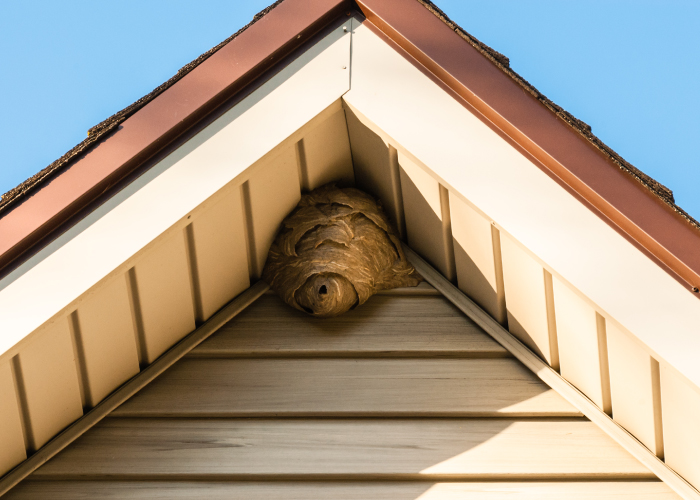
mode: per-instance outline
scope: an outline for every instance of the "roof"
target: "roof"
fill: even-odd
[[[640,227],[641,231],[629,224],[627,220],[620,221],[617,212],[613,215],[603,212],[612,222],[638,242],[641,248],[694,292],[700,284],[700,259],[695,252],[687,250],[687,241],[700,241],[699,223],[675,203],[672,191],[627,162],[591,132],[591,127],[556,105],[532,85],[510,68],[508,58],[473,37],[451,20],[432,2],[424,0],[412,0],[432,14],[469,44],[520,87],[524,89],[550,112],[560,119],[598,151],[613,165],[641,185],[689,227],[685,230],[667,222],[649,223],[650,217],[658,220],[659,214],[644,213],[633,210],[623,210],[625,219],[632,219],[632,225]],[[270,19],[273,11],[282,4],[294,9],[292,0],[279,0],[255,16],[249,24],[221,43],[182,68],[169,80],[129,106],[89,130],[87,138],[53,163],[15,188],[4,194],[0,200],[0,234],[4,233],[2,220],[76,163],[122,125],[127,120],[212,57],[248,31],[262,19]],[[36,221],[24,215],[21,230],[14,228],[2,239],[6,242],[0,249],[0,269],[15,261],[37,244],[42,245],[64,223],[134,169],[123,165],[121,169],[109,172],[108,177],[98,175],[79,193],[69,199],[57,202],[53,200]],[[389,2],[380,5],[373,1],[313,0],[308,2],[307,25],[294,26],[306,36],[280,37],[277,49],[281,52],[271,58],[259,58],[246,74],[239,75],[237,93],[258,75],[303,41],[326,21],[343,10],[358,7],[372,19],[380,9],[392,9],[397,2]],[[614,192],[602,196],[615,205]],[[163,136],[158,142],[168,142],[173,139]],[[151,156],[153,151],[143,152],[141,156]],[[574,190],[580,194],[582,189],[574,185]],[[681,236],[689,230],[694,234]]]
[[[669,485],[687,498],[699,497],[673,470],[700,485],[694,456],[700,436],[691,425],[700,409],[697,322],[700,303],[687,287],[698,270],[699,234],[655,193],[625,171],[474,46],[415,0],[285,0],[116,126],[0,219],[0,249],[19,261],[75,221],[57,240],[0,280],[0,388],[5,402],[0,417],[4,458],[0,470],[18,466],[0,481],[0,488],[8,487],[62,448],[172,362],[231,317],[229,313],[263,291],[259,276],[281,220],[294,209],[303,192],[340,179],[380,198],[410,247],[434,266],[435,270],[406,248],[421,275],[524,364]]]
[[[276,0],[274,3],[257,13],[249,23],[232,35],[179,69],[175,75],[138,100],[89,129],[87,133],[87,138],[75,146],[59,158],[37,173],[0,196],[0,215],[12,209],[13,205],[20,202],[49,181],[52,175],[57,175],[75,159],[80,155],[86,152],[102,138],[114,130],[125,120],[178,81],[187,74],[262,18],[284,0]]]
[[[175,75],[152,91],[88,130],[88,137],[65,154],[40,171],[0,197],[0,216],[49,180],[50,176],[58,173],[77,156],[86,151],[126,119],[164,91],[271,11],[285,0],[278,0],[255,15],[252,21],[228,38],[179,69]],[[416,0],[490,60],[505,73],[535,97],[549,109],[564,120],[611,159],[623,170],[627,172],[670,205],[698,228],[700,224],[675,203],[672,191],[629,163],[592,133],[591,126],[578,119],[549,99],[510,67],[509,58],[474,37],[453,21],[434,3],[426,0]]]
[[[658,500],[679,500],[666,483],[659,482],[647,467],[608,436],[561,395],[546,385],[471,319],[430,286],[385,291],[344,316],[320,321],[293,309],[271,294],[263,295],[152,382],[8,493],[8,499],[98,497],[108,491],[110,495],[148,495],[155,480],[168,497],[201,496],[205,490],[207,498],[295,498],[301,488],[304,498],[418,498],[427,489],[437,497],[444,486],[434,485],[449,476],[451,487],[469,498],[479,498],[487,491],[539,497],[545,492],[559,498],[590,497],[610,499],[622,494]],[[389,484],[376,481],[390,477]]]

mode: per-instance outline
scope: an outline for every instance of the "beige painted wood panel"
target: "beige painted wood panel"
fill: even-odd
[[[269,160],[255,171],[248,182],[250,210],[246,215],[252,228],[253,246],[255,250],[253,269],[253,277],[259,279],[271,245],[280,227],[281,222],[296,206],[301,197],[299,174],[294,148],[290,147],[279,155]]]
[[[265,295],[203,343],[192,351],[191,356],[371,356],[503,357],[510,354],[441,296],[401,296],[381,295],[373,296],[362,306],[339,317],[320,321],[290,307],[274,295]]]
[[[348,132],[344,113],[342,109],[332,115],[306,134],[303,139],[305,179],[308,184],[302,187],[307,190],[312,190],[329,182],[338,181],[344,186],[354,186],[354,173]]]
[[[5,362],[0,365],[0,400],[2,404],[0,408],[0,477],[27,457],[26,452],[17,394],[11,366],[9,362]]]
[[[656,423],[654,403],[654,395],[652,373],[652,359],[648,352],[636,341],[612,322],[606,324],[612,405],[612,415],[614,419],[631,433],[657,456],[663,456],[663,443],[660,434],[661,421]]]
[[[137,340],[127,286],[127,277],[122,275],[115,278],[107,285],[81,303],[77,313],[79,329],[78,333],[84,357],[83,366],[85,378],[83,381],[87,407],[92,407],[127,380],[139,372],[139,362],[137,348]]]
[[[657,481],[555,482],[470,482],[466,483],[402,482],[286,482],[282,481],[264,482],[206,482],[88,481],[34,481],[23,483],[4,497],[8,500],[33,500],[37,498],[50,498],[56,500],[72,500],[76,498],[98,498],[112,500],[190,499],[231,500],[401,500],[639,500],[676,500],[680,498],[663,483]]]
[[[194,247],[194,260],[196,267],[195,277],[198,299],[198,312],[201,316],[198,320],[205,321],[232,299],[250,286],[246,238],[245,218],[240,190],[231,190],[224,197],[192,221],[190,245]]]
[[[344,104],[346,118],[350,140],[356,183],[357,187],[380,199],[388,216],[395,227],[401,230],[403,214],[403,208],[400,197],[399,179],[393,175],[399,172],[392,172],[389,148],[384,139],[367,128],[353,112]]]
[[[602,410],[610,415],[611,411],[609,380],[607,368],[607,351],[602,357],[600,352],[607,349],[604,326],[599,325],[595,309],[566,284],[553,276],[553,294],[560,367],[561,375],[581,391]]]
[[[194,306],[190,278],[189,265],[186,248],[186,236],[184,232],[177,232],[147,252],[136,264],[133,271],[135,278],[138,297],[138,307],[144,343],[142,355],[145,363],[151,363],[170,347],[195,328]]]
[[[556,345],[556,339],[550,329],[545,286],[545,272],[542,266],[529,255],[507,235],[501,233],[501,250],[508,323],[508,330],[531,349],[551,366],[558,367],[558,355]]]
[[[694,486],[700,490],[700,424],[700,391],[670,368],[661,363],[660,377],[661,385],[661,399],[665,462]]]
[[[24,348],[19,356],[19,376],[27,412],[29,433],[28,443],[30,450],[37,450],[64,428],[83,415],[83,411],[75,357],[67,320],[63,318],[44,328],[29,345]]]
[[[457,284],[460,289],[499,322],[504,323],[506,313],[502,301],[499,296],[499,286],[496,267],[491,222],[455,195],[450,192],[450,205],[451,221],[457,277]]]
[[[577,416],[581,413],[513,359],[212,359],[188,359],[182,361],[115,411],[114,416],[260,417],[281,416]]]
[[[418,253],[429,262],[444,275],[448,275],[449,264],[443,236],[443,224],[439,182],[407,156],[398,151],[398,160],[400,167],[400,174],[403,203],[408,244]]]
[[[582,419],[550,420],[474,419],[282,419],[124,419],[112,418],[104,421],[34,473],[35,478],[111,476],[114,480],[123,475],[185,479],[203,474],[211,477],[240,478],[293,476],[334,477],[454,478],[595,478],[651,478],[650,472],[593,424]]]

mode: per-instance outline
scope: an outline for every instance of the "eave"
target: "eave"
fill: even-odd
[[[698,397],[694,314],[700,306],[690,289],[697,271],[698,231],[644,178],[624,170],[574,124],[554,112],[416,1],[357,2],[369,19],[349,16],[347,2],[287,0],[145,104],[107,126],[87,154],[79,155],[0,219],[7,265],[0,292],[4,289],[8,331],[0,360],[14,363],[30,347],[50,348],[41,335],[57,331],[67,339],[80,338],[77,320],[95,297],[103,299],[114,284],[139,338],[129,369],[145,369],[259,277],[269,241],[282,217],[292,209],[300,193],[330,180],[349,179],[382,199],[406,241],[526,345],[548,370],[560,371],[601,415],[611,412],[609,385],[621,370],[607,374],[606,335],[621,335],[634,347],[621,358],[632,366],[642,365],[639,387],[652,404],[623,424],[646,446],[647,459],[661,454],[660,372],[671,388]],[[338,163],[324,159],[314,171],[308,151],[323,152],[311,133],[333,117],[345,148]],[[79,379],[69,384],[73,414],[46,428],[36,447],[26,438],[30,452],[39,448],[84,408],[90,410],[105,394],[91,398]],[[152,277],[162,288],[149,290],[152,307],[167,312],[155,320],[145,319],[134,284]],[[690,472],[693,460],[675,433],[675,452],[666,440],[667,463]],[[694,417],[694,398],[685,409],[670,389],[671,400],[664,407],[683,422]],[[589,350],[572,363],[559,354],[583,340]],[[77,369],[67,349],[62,373],[68,381]],[[484,174],[468,161],[472,151],[493,170]],[[149,337],[152,326],[167,317],[169,331]],[[484,197],[469,184],[478,180],[492,192]],[[417,133],[416,121],[435,126],[425,134]],[[612,404],[616,420],[626,413]],[[221,280],[211,263],[222,264]],[[521,213],[511,200],[521,200]]]

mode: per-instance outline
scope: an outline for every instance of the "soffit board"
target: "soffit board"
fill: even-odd
[[[499,61],[492,62],[458,34],[459,29],[449,25],[430,11],[423,1],[397,0],[357,0],[366,18],[383,34],[396,43],[421,65],[427,74],[468,103],[483,117],[538,160],[538,166],[560,181],[602,214],[610,223],[651,255],[689,290],[700,285],[700,253],[695,250],[700,247],[700,232],[695,221],[673,203],[671,194],[662,198],[667,191],[659,188],[657,183],[627,164],[597,138],[579,126],[579,122],[562,110],[557,114],[551,108],[558,108],[508,68],[498,67]]]
[[[36,189],[31,186],[31,197],[18,196],[0,218],[0,270],[60,229],[61,225],[73,216],[81,217],[80,210],[107,190],[231,97],[239,93],[268,69],[308,41],[317,33],[350,7],[348,0],[286,0],[279,3],[193,69],[187,66],[165,85],[165,90],[156,89],[155,96],[149,95],[135,103],[137,109],[101,129],[65,155],[68,159],[59,165]]]
[[[3,335],[0,341],[0,351],[4,357],[12,354],[13,348],[38,327],[64,315],[76,299],[107,277],[124,272],[133,258],[145,249],[158,244],[155,239],[182,228],[191,212],[204,203],[225,186],[244,183],[255,169],[248,169],[264,157],[277,154],[275,148],[289,138],[305,124],[328,108],[349,89],[350,19],[346,20],[319,42],[302,53],[286,67],[207,127],[138,178],[0,281],[0,315],[3,319]]]
[[[700,373],[695,358],[700,349],[700,340],[696,334],[700,305],[696,298],[660,267],[547,174],[537,160],[514,147],[500,134],[480,120],[475,110],[438,86],[415,64],[371,30],[367,22],[353,30],[352,88],[343,98],[358,115],[367,119],[366,125],[384,136],[387,142],[404,151],[436,176],[441,183],[476,208],[522,245],[555,274],[578,290],[610,318],[631,332],[659,358],[672,366],[696,385],[700,385]],[[417,123],[430,125],[417,127]]]

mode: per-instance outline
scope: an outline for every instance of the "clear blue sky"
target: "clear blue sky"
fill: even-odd
[[[437,4],[464,29],[509,57],[511,66],[555,102],[592,126],[594,133],[634,165],[672,189],[679,204],[696,218],[700,218],[700,98],[698,91],[700,76],[700,2],[696,0],[608,0],[604,1],[436,0]],[[144,95],[174,74],[178,69],[246,24],[272,0],[137,0],[114,1],[0,1],[0,193],[9,190],[62,155],[86,136],[87,129]]]

